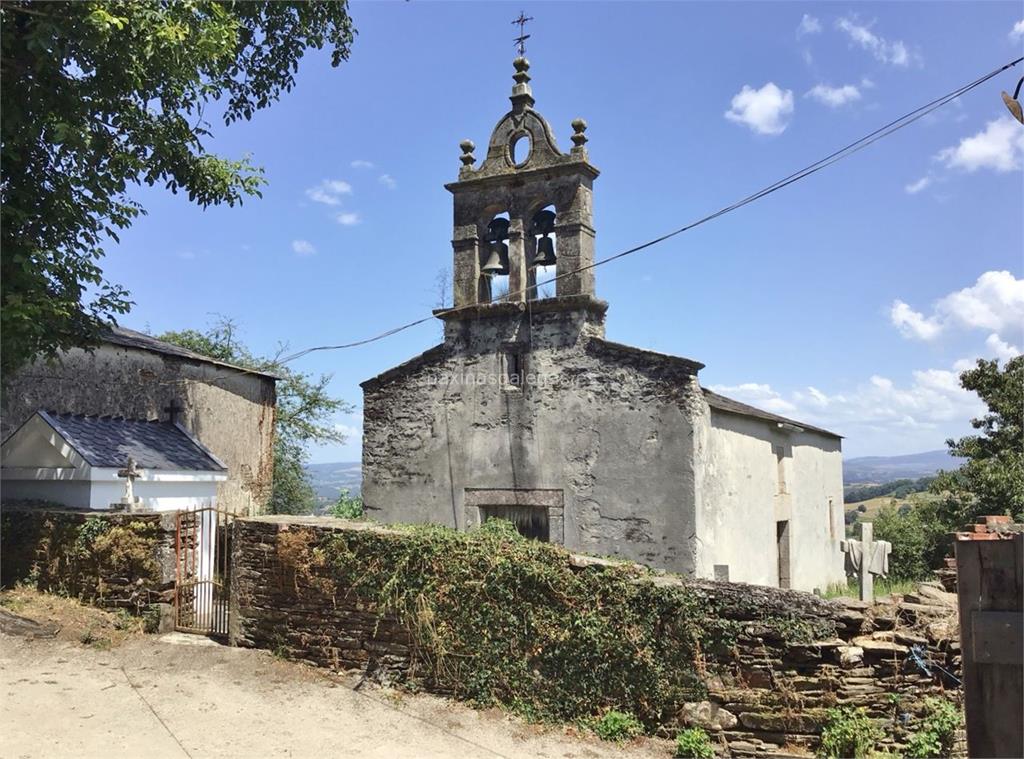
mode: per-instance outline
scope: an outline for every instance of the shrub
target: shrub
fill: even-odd
[[[934,504],[923,503],[904,514],[891,506],[883,507],[877,515],[874,526],[874,539],[888,541],[893,545],[890,557],[890,577],[900,580],[920,580],[929,577],[932,569],[938,568],[950,546],[948,528],[937,515]]]
[[[619,742],[642,735],[644,731],[643,725],[631,714],[609,709],[601,718],[590,721],[589,726],[598,736],[604,740]]]
[[[926,698],[925,703],[925,716],[921,723],[917,732],[910,737],[906,749],[906,756],[912,759],[932,759],[951,756],[956,733],[962,723],[962,714],[955,705],[941,698]]]
[[[882,733],[863,707],[855,708],[842,707],[828,710],[828,718],[822,734],[819,756],[831,759],[866,759],[871,756],[876,743],[882,737]]]
[[[332,516],[344,519],[358,519],[364,516],[364,504],[361,496],[351,496],[349,489],[342,489],[336,502],[332,506],[330,512]]]
[[[707,734],[702,728],[689,728],[678,733],[676,737],[676,746],[675,757],[682,759],[714,759],[715,751]]]

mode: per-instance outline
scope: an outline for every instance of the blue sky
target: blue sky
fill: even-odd
[[[130,288],[137,306],[121,323],[151,332],[204,326],[221,314],[235,319],[256,352],[353,341],[425,315],[436,303],[435,276],[450,264],[451,204],[443,183],[456,179],[460,139],[485,145],[494,125],[509,107],[515,17],[521,8],[534,17],[527,49],[536,104],[568,151],[571,119],[587,119],[591,161],[603,171],[594,185],[598,256],[610,255],[729,204],[912,109],[1022,54],[1024,22],[1020,3],[530,3],[354,2],[351,11],[359,31],[350,61],[333,70],[325,53],[310,52],[302,62],[294,91],[246,124],[215,125],[211,150],[235,158],[250,152],[270,180],[263,197],[238,208],[200,209],[161,189],[142,189],[135,194],[148,210],[103,262],[108,278]],[[956,372],[977,356],[1005,357],[1024,344],[1024,281],[1021,225],[1024,128],[1010,119],[998,95],[1024,73],[1018,66],[935,114],[822,173],[728,216],[597,271],[598,295],[611,303],[606,329],[610,339],[701,360],[701,383],[742,400],[844,433],[846,455],[897,454],[942,447],[945,437],[967,433],[978,404],[957,388]],[[303,357],[296,368],[334,374],[331,389],[357,407],[335,421],[351,434],[349,442],[312,451],[313,461],[358,460],[361,394],[358,383],[438,343],[440,326],[429,323],[367,347]]]

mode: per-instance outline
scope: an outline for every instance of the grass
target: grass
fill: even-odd
[[[891,578],[875,578],[874,585],[874,593],[876,597],[893,594],[902,595],[915,592],[922,580],[906,580]],[[824,599],[842,597],[859,598],[859,585],[857,579],[849,579],[846,584],[835,584],[828,586],[823,595]]]

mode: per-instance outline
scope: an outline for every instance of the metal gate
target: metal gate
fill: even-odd
[[[231,532],[230,527],[234,515],[211,507],[205,507],[192,510],[178,512],[176,518],[176,573],[175,596],[175,630],[223,638],[228,635],[230,574]]]

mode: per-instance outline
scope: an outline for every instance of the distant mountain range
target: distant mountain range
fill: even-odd
[[[951,456],[947,450],[935,450],[920,453],[898,456],[873,456],[853,458],[844,460],[844,484],[882,483],[900,479],[915,479],[933,475],[941,469],[949,470],[958,468],[965,460]]]
[[[312,464],[306,467],[317,495],[326,500],[335,501],[343,489],[347,489],[353,495],[360,494],[362,481],[361,462],[336,462],[334,463]]]
[[[844,460],[844,484],[881,483],[899,479],[914,479],[934,475],[939,469],[955,469],[964,461],[953,457],[945,450],[935,450],[921,453],[899,456],[874,456],[853,458]],[[354,495],[361,493],[362,475],[360,462],[334,462],[308,465],[307,469],[318,496],[331,501],[336,500],[342,489],[347,489]]]

